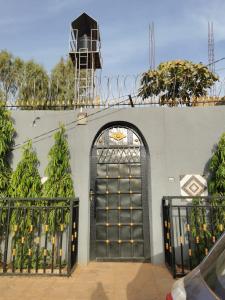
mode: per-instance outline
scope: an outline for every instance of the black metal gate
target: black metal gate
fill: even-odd
[[[91,191],[90,195],[91,203],[91,259],[98,260],[127,260],[131,261],[140,260],[150,260],[149,233],[149,222],[147,192],[147,172],[146,168],[147,164],[147,158],[145,148],[141,138],[133,129],[123,126],[112,126],[102,131],[96,140],[92,148],[91,173]]]

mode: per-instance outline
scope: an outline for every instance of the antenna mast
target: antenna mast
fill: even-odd
[[[209,70],[213,73],[215,73],[215,62],[214,45],[214,33],[213,22],[208,22],[208,60]],[[210,90],[210,96],[215,96],[215,86],[213,86]]]
[[[154,26],[154,22],[151,22],[149,25],[149,66],[150,70],[156,69],[155,68],[155,35]]]

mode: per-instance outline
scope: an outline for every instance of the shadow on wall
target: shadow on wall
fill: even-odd
[[[203,173],[206,177],[207,181],[210,177],[210,164],[213,154],[216,152],[218,144],[214,144],[211,151],[211,155],[208,161],[206,162]]]
[[[93,300],[109,300],[109,298],[107,297],[102,284],[103,283],[99,282],[98,281],[97,286],[96,288],[92,294],[90,299]]]

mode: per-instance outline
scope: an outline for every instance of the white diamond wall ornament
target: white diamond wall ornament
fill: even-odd
[[[208,194],[207,186],[207,182],[205,178],[203,177],[204,176],[198,175],[188,174],[190,175],[186,175],[180,176],[180,180],[181,196],[193,196],[191,197],[198,196],[207,196]]]

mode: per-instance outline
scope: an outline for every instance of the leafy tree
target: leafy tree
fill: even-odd
[[[197,266],[202,260],[206,255],[213,244],[211,228],[208,224],[209,215],[207,210],[204,206],[207,204],[204,199],[198,198],[194,198],[196,199],[192,199],[192,205],[189,210],[190,214],[190,227],[194,245],[193,249],[192,262],[193,266]],[[216,234],[215,231],[214,234]]]
[[[208,188],[211,195],[216,196],[208,200],[200,199],[202,198],[193,199],[191,208],[190,213],[190,221],[191,233],[193,238],[195,242],[193,257],[193,262],[195,266],[201,261],[218,238],[220,237],[224,230],[225,226],[225,201],[217,196],[225,196],[225,132],[221,137],[221,138],[215,151],[210,161],[209,167],[210,175],[208,183]],[[209,210],[206,206],[208,204],[207,201],[209,201],[213,208]]]
[[[17,104],[23,106],[42,107],[47,105],[48,95],[48,86],[49,80],[48,75],[44,68],[40,65],[31,60],[32,61],[25,62],[22,69],[20,73],[21,82],[18,97]]]
[[[11,148],[13,144],[13,139],[15,132],[10,114],[7,110],[1,106],[5,103],[1,102],[0,103],[0,196],[3,197],[8,195],[8,188],[11,175],[11,171],[9,159],[10,159],[10,154]]]
[[[225,195],[225,133],[223,133],[216,149],[216,150],[213,155],[210,162],[210,168],[209,166],[210,172],[210,177],[208,185],[209,191],[212,195],[221,195],[221,196]]]
[[[41,179],[38,170],[39,161],[35,152],[32,148],[32,144],[30,140],[23,148],[23,152],[21,161],[19,162],[15,171],[13,172],[10,185],[10,196],[13,197],[27,198],[31,197],[32,198],[39,197],[41,194]]]
[[[1,106],[5,104],[4,100],[4,96],[3,91],[0,90],[0,100]]]
[[[60,129],[54,136],[55,140],[55,144],[53,146],[50,150],[49,155],[49,162],[45,172],[45,174],[48,178],[43,187],[43,196],[52,198],[59,197],[74,197],[74,193],[73,182],[71,176],[71,172],[69,160],[70,155],[69,154],[69,148],[65,133],[65,129],[62,125]]]
[[[211,159],[209,166],[210,176],[209,175],[208,187],[210,194],[214,196],[225,196],[225,133],[223,133]],[[224,230],[225,226],[225,200],[217,197],[213,197],[211,201],[214,208],[211,213],[212,215],[211,222],[214,228],[214,236],[218,239]]]
[[[64,60],[62,57],[59,62],[54,68],[52,71],[51,76],[51,86],[50,105],[53,106],[73,106],[75,88],[74,90],[75,73],[73,64],[71,60],[71,59]]]
[[[67,198],[70,197],[74,197],[74,193],[73,182],[71,177],[71,173],[69,159],[69,149],[68,144],[65,133],[65,129],[62,125],[60,129],[55,135],[55,143],[50,150],[49,155],[49,162],[45,172],[45,174],[48,178],[43,187],[43,196],[50,198],[63,197]],[[68,224],[69,220],[69,209],[65,209],[63,213],[61,209],[59,210],[51,210],[48,217],[50,230],[55,235],[56,239],[55,243],[58,244],[60,237],[59,231],[56,230],[62,225],[59,224]],[[55,206],[65,205],[65,202],[59,202]],[[54,261],[58,260],[55,256]]]
[[[70,58],[66,59],[61,58],[59,62],[52,71],[51,76],[51,93],[50,98],[51,102],[51,106],[66,106],[69,108],[73,107],[74,101],[79,91],[80,95],[81,96],[85,97],[86,88],[86,84],[90,86],[91,84],[91,70],[86,71],[81,69],[81,70],[76,72],[80,72],[80,77],[85,79],[87,75],[87,82],[83,79],[80,83],[80,87],[78,91],[75,85],[75,69],[73,64]]]
[[[43,260],[43,253],[39,251],[38,257],[36,256],[38,244],[31,244],[32,235],[30,229],[32,224],[37,224],[39,216],[39,211],[35,210],[34,211],[21,209],[17,208],[18,209],[13,209],[10,218],[10,222],[13,228],[17,227],[14,231],[14,235],[12,236],[11,251],[15,250],[16,254],[14,258],[14,266],[16,269],[21,268],[27,268],[29,264],[33,269],[37,260],[39,265]],[[30,140],[23,148],[22,160],[18,164],[16,169],[12,174],[10,190],[10,196],[17,198],[38,198],[41,194],[41,179],[38,170],[39,161],[35,152],[32,148],[32,144]],[[26,206],[39,205],[41,200],[39,201],[26,201]],[[25,203],[19,200],[14,203],[14,206],[19,207]],[[42,220],[46,220],[46,215],[45,211],[41,211],[41,216]],[[33,227],[34,235],[37,235],[37,227]],[[33,254],[30,257],[29,251]],[[25,242],[21,243],[22,238]]]
[[[157,69],[146,72],[142,75],[141,86],[139,91],[139,95],[144,99],[153,96],[159,96],[160,104],[162,105],[167,104],[171,106],[175,106],[181,103],[185,104],[188,106],[190,106],[192,102],[191,98],[204,96],[207,94],[207,90],[218,80],[218,77],[210,71],[207,67],[202,64],[198,64],[185,60],[177,60],[165,62],[160,64]]]
[[[32,60],[25,62],[19,58],[14,56],[5,50],[0,52],[0,99],[4,100],[6,104],[15,104],[21,107],[21,109],[53,109],[72,108],[74,105],[78,91],[82,98],[86,98],[86,84],[91,85],[91,71],[88,70],[87,75],[83,69],[79,71],[82,78],[87,76],[87,83],[84,79],[81,83],[80,81],[79,92],[75,86],[75,68],[70,58],[65,59],[61,58],[58,64],[53,69],[50,76],[49,76],[44,68],[39,64]]]
[[[10,98],[14,98],[15,97],[18,90],[19,81],[19,77],[21,70],[23,66],[23,61],[19,58],[14,56],[6,50],[2,50],[1,52],[0,50],[0,87],[1,93],[3,96],[4,101],[7,103]]]

